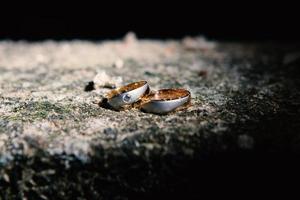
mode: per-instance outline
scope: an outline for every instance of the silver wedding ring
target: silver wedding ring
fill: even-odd
[[[146,99],[147,99],[145,103],[141,105],[141,109],[147,112],[158,114],[165,114],[171,112],[184,105],[189,103],[191,98],[191,95],[189,91],[184,89],[162,89],[147,96]]]
[[[110,107],[116,110],[123,110],[128,105],[135,105],[131,107],[139,108],[146,112],[158,114],[165,114],[176,110],[180,108],[185,108],[185,105],[189,105],[191,99],[191,95],[189,91],[184,89],[162,89],[154,92],[150,92],[150,88],[147,81],[140,81],[138,82],[134,82],[111,91],[106,95],[107,102]]]
[[[135,103],[136,102],[149,91],[149,86],[147,82],[148,81],[138,81],[140,82],[135,82],[121,87],[114,90],[113,90],[106,95],[107,97],[107,103],[113,108],[117,110],[121,110],[124,106]]]

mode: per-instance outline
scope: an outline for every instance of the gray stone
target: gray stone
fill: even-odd
[[[4,41],[0,43],[0,198],[7,199],[63,199],[85,198],[94,199],[127,199],[133,194],[147,194],[159,191],[181,191],[182,185],[198,191],[197,185],[192,184],[197,177],[203,177],[200,166],[207,159],[225,155],[239,155],[246,156],[250,154],[288,151],[292,153],[299,153],[300,116],[299,63],[299,48],[294,45],[228,43],[207,41],[203,38],[187,38],[182,41],[139,40],[131,35],[123,41],[106,41],[100,42],[78,41],[62,42],[48,41],[35,43]],[[192,105],[185,110],[161,116],[142,112],[137,109],[116,112],[98,105],[109,89],[103,86],[114,84],[114,80],[123,84],[146,79],[153,90],[164,88],[186,88],[192,93]],[[99,71],[105,75],[105,80],[97,79],[98,86],[85,91],[86,84],[92,81]]]

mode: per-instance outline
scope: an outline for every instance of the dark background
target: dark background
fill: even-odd
[[[141,38],[181,38],[187,35],[203,35],[212,39],[230,41],[263,41],[292,42],[299,41],[300,37],[297,6],[292,6],[287,7],[280,4],[273,8],[274,3],[265,5],[253,5],[244,3],[238,7],[235,5],[223,5],[218,3],[209,5],[205,3],[175,2],[157,4],[152,2],[148,3],[144,2],[132,4],[118,2],[114,2],[110,5],[103,4],[83,5],[72,5],[48,4],[43,4],[42,9],[29,6],[23,8],[23,5],[14,6],[9,9],[4,6],[0,8],[1,13],[0,24],[0,39],[23,40],[31,40],[35,41],[49,39],[61,40],[80,39],[97,40],[121,38],[129,31],[133,31]]]
[[[82,39],[93,40],[115,39],[123,37],[129,30],[135,32],[139,38],[157,38],[161,39],[172,38],[181,38],[187,35],[203,35],[211,39],[230,41],[294,43],[299,43],[300,39],[298,5],[291,5],[287,6],[280,4],[274,7],[275,2],[265,5],[258,4],[254,5],[244,2],[240,5],[221,5],[217,3],[210,5],[202,2],[195,4],[184,1],[175,5],[175,1],[168,4],[160,4],[142,2],[138,5],[126,5],[114,2],[109,6],[103,4],[84,6],[80,5],[74,6],[74,2],[68,5],[55,4],[49,5],[43,3],[39,8],[30,5],[25,7],[19,4],[14,5],[8,9],[6,6],[0,5],[0,39],[37,41],[49,39],[62,40]],[[197,170],[192,170],[189,176],[193,178],[191,182],[193,188],[199,185],[213,188],[212,194],[218,193],[220,188],[237,191],[238,187],[229,188],[227,181],[236,180],[235,184],[246,190],[243,196],[253,192],[253,185],[259,188],[267,194],[273,194],[277,191],[283,191],[285,184],[289,191],[285,195],[291,194],[297,184],[293,185],[288,179],[293,178],[295,182],[299,176],[299,163],[296,163],[297,159],[292,156],[275,156],[265,160],[265,156],[252,158],[242,166],[235,166],[236,160],[224,158],[225,162],[209,164],[203,167],[203,171],[199,170],[199,174],[192,174]],[[229,167],[220,166],[225,163],[229,163]],[[259,181],[262,176],[266,181]],[[234,180],[234,174],[239,178]],[[213,182],[219,179],[223,182]]]

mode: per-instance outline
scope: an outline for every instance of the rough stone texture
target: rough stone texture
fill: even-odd
[[[193,184],[205,168],[197,168],[212,158],[236,155],[247,159],[259,152],[261,156],[286,152],[296,154],[300,153],[300,115],[299,78],[300,52],[297,45],[256,44],[245,44],[218,42],[211,42],[201,38],[186,38],[180,41],[137,40],[133,34],[129,34],[123,40],[98,42],[78,41],[55,42],[51,41],[33,43],[4,41],[0,43],[0,199],[125,199],[138,196],[144,197],[161,193],[182,194],[178,191],[199,190]],[[142,112],[136,109],[118,112],[100,107],[99,103],[109,88],[139,80],[147,80],[154,91],[161,88],[177,87],[189,89],[192,94],[192,106],[186,110],[161,116]],[[98,84],[95,90],[86,91],[87,84],[94,80]]]

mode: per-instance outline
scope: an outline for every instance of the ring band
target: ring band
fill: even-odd
[[[134,82],[111,91],[106,95],[107,99],[107,103],[113,108],[117,110],[121,110],[123,106],[135,103],[137,101],[149,91],[149,86],[147,82],[148,81],[140,81],[138,82]]]
[[[148,112],[158,114],[165,114],[174,110],[190,102],[191,96],[190,92],[188,90],[182,89],[161,89],[163,90],[158,90],[158,91],[148,95],[145,99],[145,103],[142,104],[141,108],[146,112]]]

